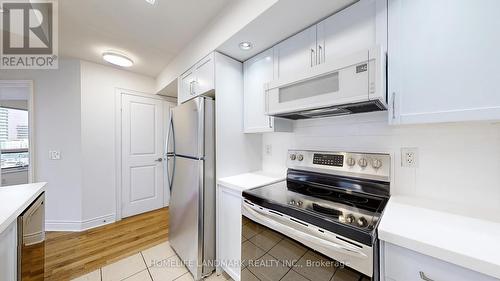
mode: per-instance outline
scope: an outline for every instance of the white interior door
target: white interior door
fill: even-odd
[[[126,217],[142,213],[160,208],[164,206],[164,171],[163,167],[164,145],[164,111],[163,101],[158,99],[132,95],[122,94],[122,120],[121,124],[122,146],[122,217]]]

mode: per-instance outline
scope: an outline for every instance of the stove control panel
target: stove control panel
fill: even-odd
[[[322,165],[333,166],[342,167],[344,164],[344,155],[331,154],[315,153],[313,155],[313,164]]]
[[[288,168],[308,170],[308,171],[315,170],[319,172],[364,178],[387,181],[390,181],[390,176],[391,158],[389,154],[371,153],[341,152],[319,151],[297,150],[289,150],[288,155],[288,160],[287,164]]]

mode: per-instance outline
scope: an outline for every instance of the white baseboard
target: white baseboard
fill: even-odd
[[[97,227],[112,223],[116,221],[115,214],[110,214],[108,215],[102,216],[87,220],[83,221],[81,224],[81,231],[86,230]]]
[[[46,231],[60,231],[77,232],[86,230],[104,225],[115,222],[115,214],[111,214],[102,216],[82,221],[46,221],[45,225]]]
[[[77,231],[81,231],[81,222],[79,221],[46,221],[45,224],[45,230],[48,231],[71,231],[75,232]]]

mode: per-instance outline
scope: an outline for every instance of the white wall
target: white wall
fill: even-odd
[[[391,153],[393,157],[392,193],[432,199],[442,200],[463,210],[474,210],[474,212],[500,211],[500,124],[480,123],[458,123],[405,126],[394,127],[387,125],[387,112],[379,112],[356,115],[312,120],[294,121],[294,133],[271,133],[263,135],[263,170],[284,172],[287,148],[383,152]],[[419,151],[419,168],[403,168],[400,164],[400,147],[417,147]],[[264,146],[272,144],[272,155],[266,155]]]
[[[82,155],[82,182],[83,206],[82,218],[84,227],[90,227],[100,224],[105,218],[108,222],[114,220],[116,208],[116,188],[115,177],[116,173],[115,160],[115,90],[119,88],[146,93],[154,93],[155,85],[155,80],[149,77],[93,63],[81,61],[81,133]]]
[[[279,0],[233,0],[231,4],[226,7],[220,14],[216,16],[214,20],[192,40],[182,53],[178,54],[173,61],[169,63],[165,69],[158,75],[156,83],[156,92],[160,91],[196,62],[217,48],[237,32],[278,1]]]
[[[81,221],[81,149],[80,94],[80,62],[76,60],[60,60],[58,70],[0,70],[0,79],[34,80],[34,116],[35,134],[34,138],[35,146],[35,181],[44,181],[48,182],[46,194],[46,219],[49,225],[66,224]],[[61,160],[49,160],[48,155],[48,150],[61,150]]]

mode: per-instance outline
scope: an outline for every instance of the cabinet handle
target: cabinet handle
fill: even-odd
[[[269,127],[270,128],[272,128],[272,124],[271,117],[268,117]]]
[[[397,92],[393,92],[392,95],[392,119],[395,119],[396,117],[395,111],[396,111],[395,107],[396,93]]]
[[[318,55],[317,64],[321,64],[322,63],[323,51],[323,47],[320,45],[318,45]]]
[[[313,57],[315,53],[315,50],[311,48],[310,57],[310,63],[312,68],[314,65],[313,61]]]
[[[420,278],[425,281],[435,281],[432,279],[427,277],[423,271],[420,271],[419,274]]]

